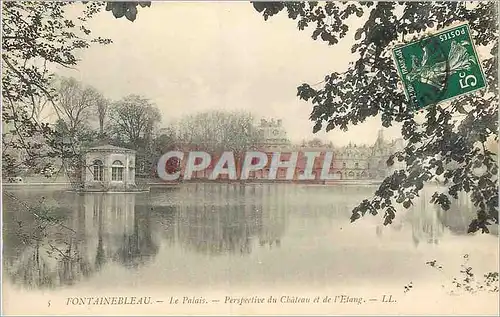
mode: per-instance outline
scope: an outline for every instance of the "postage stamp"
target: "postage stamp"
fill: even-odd
[[[486,80],[475,48],[470,33],[468,24],[460,24],[419,40],[394,48],[393,54],[400,77],[402,81],[406,96],[416,111],[420,110],[430,105],[441,103],[465,94],[471,93],[486,87]]]

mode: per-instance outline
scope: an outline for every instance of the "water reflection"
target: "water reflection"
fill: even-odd
[[[153,236],[151,213],[147,212],[144,208],[136,208],[135,194],[85,194],[83,206],[84,212],[82,213],[85,223],[84,227],[76,232],[85,232],[85,237],[88,247],[88,256],[92,259],[96,269],[102,266],[109,260],[117,261],[127,267],[137,267],[151,261],[158,254],[159,242]]]
[[[410,211],[410,215],[412,226],[412,237],[414,245],[418,246],[421,242],[431,244],[438,244],[444,233],[445,227],[440,216],[443,212],[440,206],[432,203],[430,203],[431,196],[427,191],[422,191],[420,201],[415,204],[414,208]]]
[[[260,246],[279,246],[279,241],[285,230],[286,224],[286,210],[290,211],[288,204],[278,195],[273,194],[271,186],[212,185],[204,184],[195,184],[197,185],[183,187],[178,194],[182,202],[177,204],[176,213],[176,219],[170,239],[186,248],[194,250],[203,254],[220,255],[228,253],[241,255],[250,254],[256,240]],[[203,198],[201,202],[191,197]]]
[[[476,217],[476,213],[470,211],[475,209],[475,208],[468,194],[462,193],[458,193],[458,200],[452,200],[451,202],[450,209],[446,212],[441,210],[438,214],[439,219],[446,227],[452,233],[456,235],[468,235],[468,227],[472,220]]]
[[[15,210],[15,203],[4,202],[4,210],[10,211],[5,218],[4,230],[6,239],[4,255],[6,259],[8,273],[14,280],[30,287],[51,287],[61,285],[69,285],[100,270],[109,260],[128,267],[136,268],[154,259],[159,250],[159,242],[153,235],[151,214],[143,208],[136,208],[135,194],[90,194],[80,195],[69,193],[60,203],[67,208],[62,210],[44,207],[47,218],[30,217],[31,213],[22,206]],[[70,203],[68,199],[74,199],[76,204]],[[39,208],[32,209],[38,213]]]
[[[8,263],[6,268],[14,280],[30,287],[50,287],[58,285],[69,285],[79,278],[88,276],[92,269],[88,259],[82,256],[86,248],[86,244],[82,238],[83,228],[77,220],[81,213],[77,210],[73,215],[76,226],[73,229],[58,221],[68,219],[63,209],[51,207],[55,204],[53,197],[46,198],[42,196],[40,205],[33,207],[32,213],[22,204],[15,213],[4,216],[4,261]],[[7,210],[14,206],[4,203],[3,208]],[[16,205],[21,202],[15,201]]]
[[[4,196],[4,271],[14,282],[31,288],[52,287],[74,284],[109,266],[117,265],[134,270],[138,270],[156,261],[166,261],[175,249],[202,256],[211,257],[247,257],[254,252],[274,252],[281,249],[281,245],[293,243],[300,244],[302,240],[297,238],[297,234],[315,235],[314,228],[325,228],[330,231],[338,230],[339,223],[348,225],[351,208],[372,192],[374,188],[358,187],[327,187],[271,184],[265,185],[189,184],[173,190],[162,190],[145,194],[78,194],[59,191],[22,191],[14,193],[19,202]],[[389,227],[375,225],[376,235],[382,238],[386,230],[411,232],[413,244],[438,244],[448,230],[459,233],[466,231],[468,223],[466,216],[473,217],[472,208],[455,207],[457,211],[444,212],[429,202],[430,196],[424,194],[421,201],[410,212],[398,213],[395,224]],[[30,205],[35,207],[38,216],[26,210],[21,201],[28,201]],[[296,245],[301,250],[311,250],[319,245]],[[359,239],[366,239],[368,233],[359,230]],[[294,234],[288,233],[292,222],[295,229]],[[176,263],[177,267],[182,268],[186,263]]]

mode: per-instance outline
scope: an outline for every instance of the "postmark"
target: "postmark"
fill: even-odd
[[[407,98],[413,110],[418,111],[430,106],[444,102],[466,94],[475,92],[486,87],[486,80],[475,48],[471,37],[468,24],[462,24],[446,29],[421,39],[404,45],[398,46],[393,49],[393,55],[400,78]]]

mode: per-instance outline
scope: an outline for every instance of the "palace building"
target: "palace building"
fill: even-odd
[[[291,148],[291,143],[287,136],[286,132],[282,125],[282,120],[280,119],[276,120],[272,119],[271,120],[261,119],[260,126],[259,124],[258,129],[262,142],[257,146],[265,148],[269,150],[285,148]]]
[[[262,120],[257,128],[262,140],[247,151],[257,151],[266,153],[268,158],[266,166],[260,170],[250,172],[248,181],[268,181],[273,153],[280,152],[280,161],[288,161],[293,153],[297,153],[297,160],[293,180],[286,179],[288,169],[279,167],[275,178],[270,181],[308,182],[323,183],[322,172],[325,167],[324,163],[327,152],[333,154],[328,173],[333,179],[327,181],[339,181],[380,180],[384,178],[395,169],[403,168],[401,164],[395,163],[394,167],[388,168],[386,162],[390,155],[403,148],[402,140],[388,141],[384,139],[382,130],[379,131],[377,140],[372,146],[352,144],[341,147],[334,146],[332,142],[324,143],[320,139],[315,139],[299,144],[292,144],[288,138],[281,120]],[[211,157],[211,162],[207,168],[194,172],[190,179],[194,181],[201,181],[208,180],[222,153],[209,153]],[[305,181],[300,179],[307,167],[307,159],[306,152],[316,152],[316,157],[313,164],[312,173],[315,179]],[[169,174],[180,168],[180,179],[183,179],[185,163],[177,160],[169,160],[166,169]],[[246,152],[234,153],[237,174],[237,179],[239,179]],[[190,145],[183,145],[181,151],[185,152],[184,162],[188,156]],[[216,180],[223,181],[229,178],[227,174],[220,174]],[[200,161],[195,161],[195,164],[200,164]]]
[[[264,137],[264,142],[258,145],[259,150],[269,153],[269,163],[273,151],[282,153],[281,160],[287,160],[291,152],[299,152],[296,168],[295,180],[298,180],[298,175],[303,174],[306,167],[307,157],[303,154],[306,152],[319,152],[319,156],[315,160],[312,172],[318,182],[320,177],[326,152],[333,152],[333,157],[330,167],[330,174],[334,174],[334,180],[379,180],[384,178],[395,170],[404,167],[398,161],[389,169],[386,163],[390,155],[403,148],[403,143],[401,138],[393,141],[384,140],[383,131],[379,129],[377,140],[372,146],[351,144],[341,147],[335,147],[332,142],[324,143],[319,139],[314,139],[307,142],[303,141],[301,145],[292,145],[286,136],[286,132],[283,127],[281,120],[274,120],[269,121],[262,119],[259,129]],[[270,171],[268,166],[261,172],[256,172],[255,177],[267,178],[266,172]],[[277,178],[286,178],[286,169],[279,169]]]

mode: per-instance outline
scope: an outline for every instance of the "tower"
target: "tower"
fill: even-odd
[[[274,120],[275,119],[269,120],[262,119],[259,129],[264,140],[264,144],[269,147],[274,148],[278,148],[289,145],[289,141],[287,137],[286,131],[282,125],[282,119]]]
[[[382,143],[384,140],[383,131],[382,127],[380,130],[379,128],[378,135],[377,139],[381,141]]]

